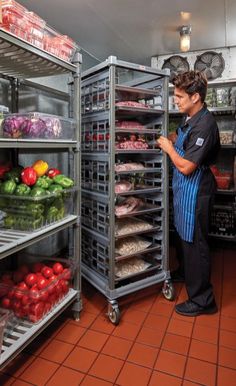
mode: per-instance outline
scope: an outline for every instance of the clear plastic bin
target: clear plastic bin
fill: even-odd
[[[59,33],[50,27],[46,26],[44,34],[44,49],[50,53],[66,61],[71,61],[74,55],[76,49],[76,45],[74,41],[70,38],[68,36],[59,34]]]
[[[45,114],[37,112],[31,112],[22,114],[16,113],[7,115],[2,122],[1,126],[1,130],[3,137],[11,138],[16,139],[20,138],[33,139],[39,139],[52,140],[50,139],[75,140],[76,121],[72,119],[61,117],[55,115]]]
[[[16,324],[16,319],[14,316],[14,312],[8,309],[0,308],[0,356],[2,351],[2,346],[4,337],[6,337],[10,335],[12,331]]]
[[[0,209],[7,214],[3,221],[5,228],[31,232],[59,221],[71,214],[73,210],[73,201],[76,188],[65,189],[40,197],[21,196],[0,194]]]
[[[27,39],[27,20],[26,15],[27,9],[15,1],[13,0],[2,0],[1,8],[2,16],[2,21],[0,24],[1,28],[2,28],[23,39]]]
[[[34,263],[21,265],[17,270],[13,271],[3,272],[0,278],[0,284],[1,306],[10,312],[14,312],[15,316],[21,319],[25,319],[33,323],[39,322],[61,301],[62,301],[69,291],[72,281],[75,269],[72,260],[66,259],[49,259],[45,261],[36,259]]]
[[[43,44],[44,30],[46,23],[43,19],[41,19],[36,13],[26,11],[25,16],[27,20],[27,35],[26,39],[32,44],[37,47],[41,49],[43,49]]]

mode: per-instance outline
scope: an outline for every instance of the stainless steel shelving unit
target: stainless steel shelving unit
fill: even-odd
[[[0,359],[0,368],[2,368],[14,358],[27,345],[40,333],[66,308],[73,303],[74,318],[78,319],[82,307],[81,300],[80,249],[80,198],[81,194],[80,189],[80,170],[81,166],[80,155],[80,81],[81,77],[80,73],[81,57],[79,51],[75,55],[73,64],[62,60],[39,49],[7,32],[0,30],[0,72],[14,83],[16,79],[27,78],[41,77],[53,75],[67,74],[70,78],[70,117],[76,119],[76,132],[75,139],[71,140],[14,140],[0,138],[0,148],[10,149],[25,149],[29,152],[42,148],[49,153],[51,148],[53,152],[57,152],[64,151],[68,152],[69,169],[73,174],[73,176],[79,189],[76,193],[74,203],[73,214],[69,214],[62,220],[33,232],[16,231],[4,229],[0,229],[0,259],[4,259],[21,250],[65,229],[68,229],[70,244],[70,251],[72,254],[76,269],[73,283],[73,287],[62,301],[44,318],[38,323],[33,325],[22,320],[16,327],[8,338],[3,341],[2,353]],[[16,106],[16,100],[13,104]]]
[[[81,214],[82,232],[82,275],[94,286],[105,295],[108,301],[108,316],[112,323],[118,324],[120,319],[118,300],[122,296],[163,281],[163,293],[166,298],[171,300],[174,295],[168,265],[168,187],[167,158],[156,145],[156,140],[160,134],[166,135],[167,131],[168,91],[168,73],[151,68],[118,60],[116,57],[111,56],[104,62],[82,74],[81,93],[81,105],[82,119],[81,144],[82,174],[81,178],[82,196],[82,210]],[[147,249],[132,254],[118,255],[116,251],[117,241],[125,240],[127,236],[140,236],[151,244]],[[116,272],[117,263],[123,262],[135,255],[149,263],[146,270],[123,277],[117,277]],[[148,230],[139,231],[120,236],[115,233],[116,225],[122,218],[147,221],[152,227]],[[118,217],[115,213],[116,205],[130,196],[142,200],[142,204],[131,212]],[[148,144],[148,148],[138,148],[122,149],[117,146],[118,139],[130,136],[134,136]],[[115,193],[115,183],[125,179],[130,181],[135,178],[135,182],[133,188],[127,192]],[[142,163],[144,168],[128,171],[115,171],[116,163],[131,162]],[[129,128],[122,128],[121,121],[131,122],[136,121],[139,125]],[[121,101],[132,101],[126,105],[116,103]],[[142,180],[144,185],[136,184]]]

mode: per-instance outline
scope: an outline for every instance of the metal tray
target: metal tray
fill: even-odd
[[[141,115],[145,115],[149,114],[162,115],[164,112],[164,110],[160,109],[147,108],[143,108],[127,106],[115,106],[116,112],[119,113],[126,115],[134,115],[132,114]]]
[[[120,175],[125,174],[148,173],[161,173],[162,170],[159,168],[143,168],[145,169],[141,169],[126,171],[115,171],[115,174]]]
[[[161,192],[162,190],[162,188],[161,187],[157,187],[153,188],[154,187],[147,187],[149,188],[135,189],[125,192],[119,193],[115,193],[116,196],[122,196],[133,195],[147,193],[152,193]]]
[[[133,87],[118,85],[116,85],[115,88],[116,91],[121,93],[124,94],[124,93],[129,95],[129,97],[131,96],[135,98],[136,99],[144,99],[147,97],[154,96],[160,96],[161,94],[161,87],[158,89],[149,89]]]
[[[159,251],[161,250],[161,246],[159,244],[157,245],[153,244],[153,245],[145,249],[139,251],[132,254],[126,255],[117,255],[115,256],[115,260],[116,262],[130,258],[136,256],[138,256],[152,252]]]
[[[150,273],[157,270],[161,271],[162,267],[160,263],[156,263],[156,266],[155,263],[152,263],[152,265],[146,269],[142,271],[132,274],[122,277],[115,277],[115,282],[117,282],[117,283],[125,280],[135,278],[135,277],[149,273]]]
[[[130,150],[122,149],[116,149],[115,152],[117,154],[153,154],[151,153],[156,154],[161,153],[161,150],[159,149],[148,149],[144,150],[140,149],[134,150],[135,149]]]
[[[139,215],[151,213],[155,212],[162,211],[162,206],[157,206],[149,204],[147,204],[142,207],[139,208],[139,210],[134,211],[127,214],[122,215],[118,216],[116,215],[117,218],[122,218],[134,216]]]
[[[116,127],[115,130],[116,133],[127,133],[125,134],[132,133],[149,134],[155,134],[159,136],[162,135],[156,130],[152,129],[148,129],[144,128],[143,129],[136,127],[138,128],[126,128],[128,129]]]
[[[134,232],[127,233],[123,235],[116,235],[115,233],[115,239],[119,239],[126,238],[126,237],[139,235],[155,232],[157,232],[161,231],[161,226],[153,226],[153,227],[148,229]]]

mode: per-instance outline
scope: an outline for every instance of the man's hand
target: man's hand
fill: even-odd
[[[157,144],[162,150],[168,154],[170,154],[170,153],[173,149],[173,145],[172,141],[167,138],[163,136],[160,136],[158,140],[157,139]]]

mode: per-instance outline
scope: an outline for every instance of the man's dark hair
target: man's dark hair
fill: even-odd
[[[197,71],[189,71],[180,74],[175,77],[172,82],[176,88],[178,88],[185,91],[190,96],[196,93],[200,94],[201,102],[204,102],[206,96],[207,90],[207,79],[203,72]]]

